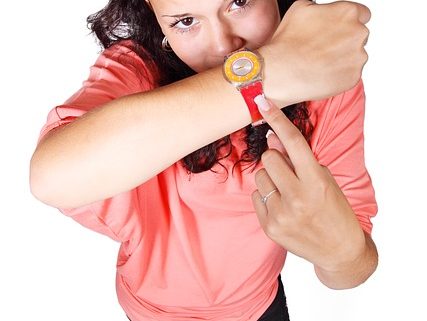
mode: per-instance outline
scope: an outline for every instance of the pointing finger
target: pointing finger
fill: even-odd
[[[296,175],[301,178],[305,175],[312,175],[313,169],[317,169],[319,165],[312,152],[305,138],[295,125],[289,120],[277,106],[267,100],[263,95],[259,95],[254,99],[259,108],[262,115],[272,128],[286,150],[295,170]]]
[[[283,156],[284,160],[288,163],[289,167],[295,172],[295,170],[287,152],[283,145],[280,141],[276,134],[273,131],[269,130],[266,136],[269,149],[275,149],[279,151]]]

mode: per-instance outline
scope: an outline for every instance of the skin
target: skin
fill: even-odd
[[[223,78],[221,67],[224,55],[243,46],[259,50],[265,61],[264,92],[272,102],[284,106],[303,101],[315,100],[333,96],[351,88],[359,81],[367,56],[363,46],[369,34],[365,24],[369,21],[370,13],[366,6],[346,1],[318,5],[306,0],[296,1],[279,23],[276,0],[252,0],[249,8],[238,15],[235,1],[152,0],[151,4],[160,24],[172,47],[181,59],[200,73],[194,76],[167,86],[118,98],[94,109],[67,125],[61,126],[49,132],[39,143],[31,159],[30,172],[31,191],[40,201],[58,208],[74,208],[111,197],[139,186],[188,154],[249,124],[251,119],[241,95]],[[364,281],[375,269],[377,257],[372,240],[361,231],[350,208],[345,207],[345,197],[333,198],[330,193],[325,199],[312,200],[306,183],[296,183],[286,188],[294,191],[295,202],[283,197],[283,202],[272,208],[259,207],[260,195],[264,195],[281,183],[268,180],[273,170],[289,177],[290,173],[282,170],[286,165],[286,157],[268,157],[275,150],[269,150],[263,156],[265,171],[258,174],[256,179],[260,194],[253,200],[264,232],[279,244],[313,263],[319,279],[328,286],[334,288],[352,287]],[[277,122],[278,116],[271,118],[266,115],[266,119],[275,130],[289,155],[293,166],[313,175],[312,179],[328,190],[333,190],[333,177],[328,177],[326,169],[320,170],[316,162],[299,164],[285,142],[289,138],[278,133],[287,128],[284,120]],[[294,233],[302,227],[297,224],[282,224],[281,216],[308,218],[314,212],[307,212],[299,206],[303,201],[324,208],[316,225],[307,225],[304,233]],[[198,25],[191,31],[182,33],[168,27],[174,19],[161,16],[188,13],[197,20]],[[347,244],[338,247],[339,237],[332,239],[324,231],[336,222],[341,223],[337,236],[345,234],[351,236]],[[331,248],[337,248],[339,255],[328,256]],[[268,206],[280,194],[276,193],[268,200]],[[299,237],[303,235],[310,236],[310,242]],[[334,212],[328,217],[325,213],[332,208]],[[263,220],[267,215],[278,220]],[[308,148],[299,143],[301,151]],[[222,98],[218,105],[218,92]]]
[[[231,52],[246,46],[251,49],[257,49],[269,41],[280,22],[279,8],[276,0],[253,0],[227,1],[221,0],[211,1],[153,0],[151,4],[160,25],[172,48],[179,58],[194,70],[200,72],[222,64],[225,56]],[[175,18],[169,16],[186,13],[184,17]],[[169,26],[179,20],[181,21],[173,27]]]
[[[363,231],[350,205],[327,167],[319,164],[303,135],[281,111],[276,105],[259,96],[257,102],[263,116],[271,126],[275,133],[269,135],[267,140],[269,148],[262,156],[263,168],[256,173],[256,182],[258,190],[253,193],[252,200],[262,228],[271,239],[291,252],[313,263],[318,277],[327,286],[336,289],[350,288],[358,285],[366,280],[377,268],[378,256],[375,245],[369,234]],[[262,196],[276,189],[265,204],[260,200]]]
[[[377,263],[377,255],[374,243],[369,235],[363,232],[352,209],[335,180],[326,167],[318,163],[304,137],[273,104],[272,110],[264,112],[267,121],[278,134],[270,136],[268,140],[270,149],[261,156],[265,169],[260,170],[256,175],[257,191],[251,196],[261,225],[265,232],[271,239],[291,252],[306,259],[314,264],[316,273],[322,282],[333,288],[341,288],[354,287],[367,279],[375,270]],[[244,46],[257,49],[269,41],[280,24],[280,17],[276,0],[256,0],[248,1],[249,8],[242,13],[243,6],[236,6],[234,2],[212,1],[206,2],[155,0],[151,3],[162,29],[175,53],[192,68],[199,72],[221,64],[225,55]],[[261,195],[265,195],[276,188],[280,191],[271,195],[266,205],[260,201]],[[364,22],[369,21],[370,14],[365,12],[359,18]],[[167,17],[178,12],[188,13],[178,18]],[[179,24],[171,28],[169,26],[180,18]],[[358,276],[348,281],[348,274]],[[298,25],[288,32],[296,32]]]

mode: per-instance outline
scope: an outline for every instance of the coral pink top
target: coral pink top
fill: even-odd
[[[229,172],[228,180],[221,166],[214,167],[218,174],[211,171],[189,175],[178,162],[138,187],[109,199],[74,209],[60,209],[63,213],[88,228],[108,236],[121,243],[117,264],[116,286],[119,302],[132,321],[211,320],[234,321],[258,319],[274,299],[277,289],[277,278],[283,267],[286,255],[286,251],[267,237],[261,228],[252,204],[250,195],[256,188],[254,177],[256,171],[243,171],[237,166],[232,175],[231,168],[245,147],[241,140],[242,130],[231,134],[233,150],[229,158],[223,161]],[[363,129],[365,96],[361,81],[354,89],[329,99],[308,103],[312,121],[315,127],[311,142],[312,149],[320,164],[328,167],[352,206],[364,230],[370,233],[372,225],[369,219],[377,213],[377,207],[371,180],[364,163]],[[41,133],[41,137],[55,127],[69,123],[89,110],[121,96],[149,90],[156,86],[155,76],[149,72],[144,62],[132,51],[130,42],[122,42],[104,51],[91,69],[89,79],[83,83],[82,88],[62,105],[55,108],[49,113],[47,122]]]

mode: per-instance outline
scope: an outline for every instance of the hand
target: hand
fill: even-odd
[[[367,41],[369,31],[365,25],[370,19],[370,10],[365,6],[354,2],[340,1],[327,4],[316,4],[307,0],[299,0],[294,3],[286,13],[279,26],[272,38],[266,45],[260,48],[260,52],[265,58],[264,86],[267,97],[282,106],[304,101],[317,100],[330,97],[349,89],[355,86],[361,77],[363,67],[367,61],[368,57],[364,47]]]
[[[317,266],[327,271],[336,271],[346,268],[362,255],[365,245],[365,236],[351,207],[328,168],[318,163],[303,135],[275,105],[259,96],[256,99],[258,106],[270,106],[270,110],[261,112],[276,134],[271,134],[268,138],[269,149],[261,155],[264,168],[258,171],[255,177],[258,190],[252,194],[252,200],[262,228],[271,239],[289,251],[308,260]],[[261,199],[275,189],[264,204]]]

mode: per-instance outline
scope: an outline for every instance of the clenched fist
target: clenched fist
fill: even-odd
[[[362,70],[368,58],[365,48],[369,32],[365,25],[370,19],[370,10],[364,5],[346,1],[340,1],[327,4],[316,4],[307,0],[301,0],[295,2],[287,12],[271,40],[259,50],[265,59],[265,92],[267,97],[280,105],[289,105],[293,103],[304,101],[317,100],[333,96],[355,86],[361,77]]]

